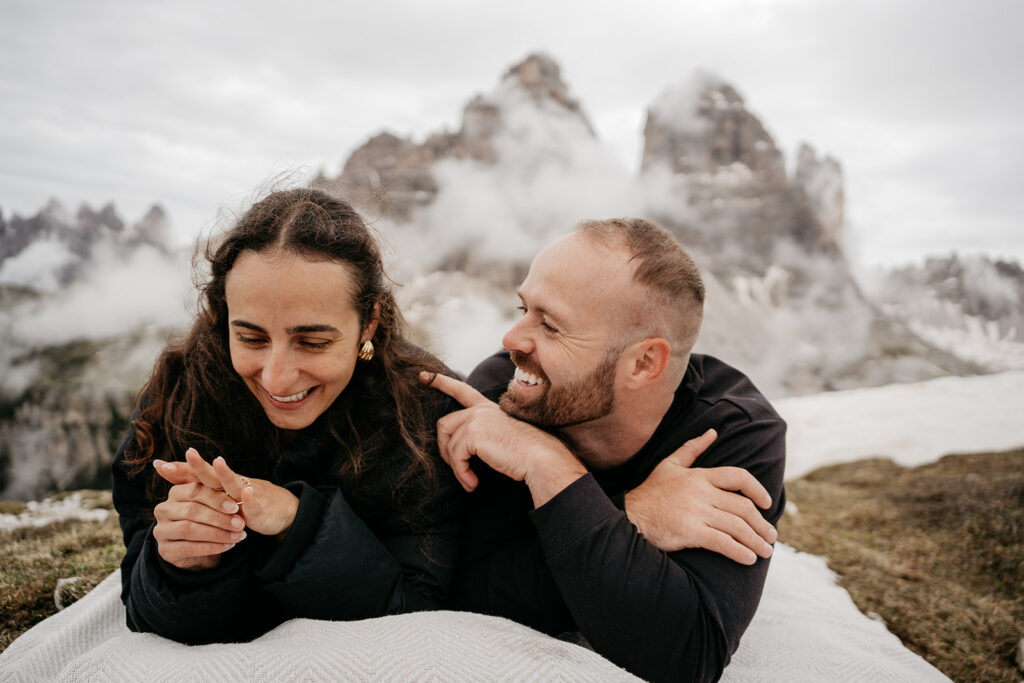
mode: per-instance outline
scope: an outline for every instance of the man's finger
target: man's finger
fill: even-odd
[[[708,470],[708,481],[720,489],[740,492],[761,508],[766,509],[771,507],[771,498],[767,491],[754,476],[744,469],[735,467],[721,467]]]
[[[464,411],[450,414],[439,420],[437,430],[439,450],[442,458],[451,468],[455,477],[467,492],[472,492],[478,484],[478,478],[469,465],[470,456],[461,438],[459,429],[464,421]]]
[[[467,415],[467,410],[460,410],[449,413],[438,420],[437,425],[437,436],[439,451],[442,458],[445,462],[451,465],[449,444],[453,436],[459,429],[465,420]]]
[[[763,539],[747,521],[743,518],[722,510],[718,510],[709,517],[708,525],[727,534],[736,541],[761,557],[767,558],[773,554],[773,547]]]
[[[474,388],[464,382],[442,374],[423,371],[420,374],[420,380],[425,384],[441,391],[454,399],[466,408],[490,401]]]
[[[743,495],[722,491],[713,502],[714,506],[720,510],[742,520],[746,526],[763,539],[762,543],[771,544],[777,540],[777,531],[774,526],[762,517],[761,512],[755,507],[750,499]],[[751,549],[758,551],[752,544]]]
[[[717,432],[713,429],[709,429],[702,435],[688,441],[681,446],[668,457],[676,464],[682,467],[690,467],[695,461],[717,438]]]
[[[748,548],[735,540],[727,533],[708,527],[707,534],[701,542],[702,547],[722,555],[740,564],[747,565],[753,565],[757,560],[757,555]]]

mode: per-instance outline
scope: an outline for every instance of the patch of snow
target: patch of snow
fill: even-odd
[[[774,401],[775,407],[788,424],[786,479],[798,478],[819,467],[873,457],[886,457],[903,466],[915,466],[932,462],[949,453],[996,451],[1024,446],[1024,371],[1015,371],[972,377],[946,377],[928,381],[787,398]]]
[[[40,527],[59,521],[71,519],[100,522],[105,520],[113,511],[106,509],[88,509],[84,507],[81,494],[76,492],[60,500],[49,498],[39,501],[31,501],[26,504],[26,510],[19,514],[0,514],[0,532],[4,532],[27,526]]]

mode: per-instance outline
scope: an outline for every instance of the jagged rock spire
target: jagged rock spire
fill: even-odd
[[[548,55],[533,53],[508,69],[494,91],[473,96],[463,109],[461,127],[455,132],[436,132],[419,144],[388,132],[380,132],[351,154],[339,176],[332,179],[321,174],[311,185],[342,195],[362,207],[383,208],[392,218],[407,220],[415,208],[428,205],[437,194],[439,188],[431,172],[432,165],[444,159],[467,159],[490,165],[500,162],[495,140],[502,132],[508,132],[523,107],[543,114],[533,121],[543,120],[547,116],[576,126],[591,138],[595,137],[594,129],[576,99],[571,96],[557,63]],[[530,140],[522,140],[522,149],[529,148]]]
[[[743,99],[733,87],[712,74],[698,71],[682,82],[664,91],[648,110],[644,133],[644,147],[641,169],[646,170],[657,164],[664,164],[677,173],[713,173],[718,169],[739,163],[773,181],[784,181],[785,173],[782,157],[773,140],[758,118],[747,110]]]

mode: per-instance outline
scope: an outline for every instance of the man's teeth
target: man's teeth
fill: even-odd
[[[287,396],[277,396],[272,394],[268,394],[276,401],[286,403],[299,401],[305,398],[314,389],[312,387],[301,392]]]
[[[524,371],[517,367],[515,370],[514,377],[517,381],[524,383],[531,386],[543,384],[544,380]]]

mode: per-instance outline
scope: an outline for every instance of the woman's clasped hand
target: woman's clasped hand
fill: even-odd
[[[221,456],[211,463],[205,462],[195,449],[188,449],[184,463],[153,460],[157,473],[172,485],[167,500],[153,508],[157,524],[153,531],[162,559],[182,569],[206,569],[217,565],[220,555],[247,537],[247,529],[263,535],[282,535],[290,528],[298,508],[298,498],[288,490],[264,480],[247,478],[234,473]]]

